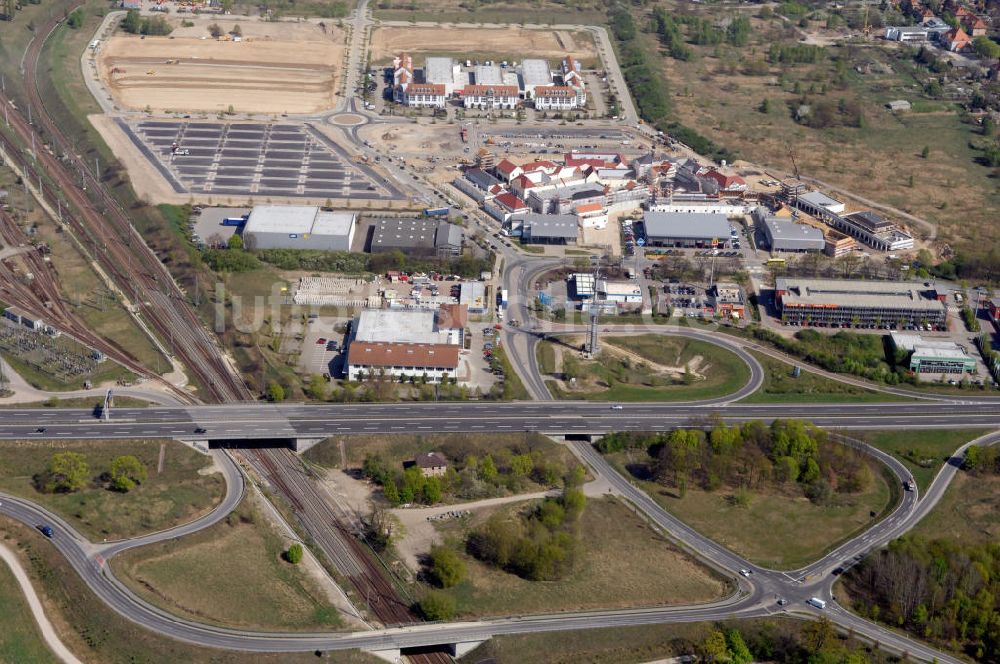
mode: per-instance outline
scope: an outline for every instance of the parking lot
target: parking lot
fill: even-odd
[[[341,147],[308,125],[249,123],[199,122],[147,120],[133,125],[118,119],[120,127],[178,193],[373,200],[400,199],[404,196],[393,184],[376,174],[363,164],[355,162]]]

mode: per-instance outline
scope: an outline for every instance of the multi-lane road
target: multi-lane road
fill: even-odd
[[[899,428],[1000,428],[1000,402],[923,402],[816,404],[760,404],[691,402],[610,404],[591,402],[556,401],[550,402],[437,402],[385,404],[242,404],[208,406],[166,406],[114,409],[108,422],[95,417],[90,409],[6,409],[0,412],[0,439],[96,439],[158,437],[217,441],[274,438],[310,438],[349,434],[535,431],[550,434],[596,434],[614,431],[660,431],[701,424],[714,417],[730,423],[781,418],[802,418],[827,428],[862,429]]]

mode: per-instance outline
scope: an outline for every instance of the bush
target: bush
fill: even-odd
[[[284,555],[285,560],[290,563],[296,565],[302,561],[304,553],[302,545],[298,543],[293,543],[287,550]]]
[[[430,573],[434,582],[442,588],[449,588],[461,582],[465,577],[467,571],[465,563],[456,552],[445,546],[438,545],[431,548],[430,556],[431,568]]]
[[[431,591],[421,600],[418,607],[420,612],[426,620],[433,621],[445,621],[451,619],[454,615],[456,607],[455,600],[450,596],[441,592],[435,591]]]
[[[68,493],[78,491],[86,487],[89,481],[89,470],[85,457],[81,454],[73,452],[61,452],[53,455],[48,463],[45,473],[36,479],[36,484],[41,491],[52,493]]]
[[[128,492],[147,479],[148,471],[144,464],[136,457],[132,455],[123,455],[112,460],[109,473],[112,489],[121,492]]]

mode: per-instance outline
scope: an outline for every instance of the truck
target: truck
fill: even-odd
[[[500,289],[500,306],[505,307],[508,305],[509,291],[508,289]]]
[[[449,213],[450,209],[447,207],[441,207],[439,208],[428,208],[423,211],[424,215],[430,217],[447,217]]]
[[[222,224],[224,226],[240,226],[245,223],[247,218],[243,216],[237,217],[228,217],[223,219]]]
[[[826,605],[826,601],[816,597],[812,597],[806,602],[809,604],[821,610],[825,609]]]
[[[906,480],[903,485],[906,492],[907,491],[913,491],[915,487],[914,486],[913,482],[910,480]]]

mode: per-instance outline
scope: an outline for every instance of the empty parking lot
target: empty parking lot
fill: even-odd
[[[357,163],[339,146],[308,125],[252,123],[223,123],[151,120],[131,124],[118,119],[119,126],[178,193],[343,199],[386,200],[404,198],[396,187],[363,164]]]

